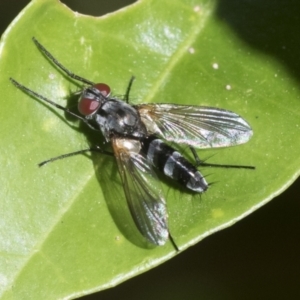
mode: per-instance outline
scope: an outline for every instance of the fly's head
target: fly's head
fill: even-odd
[[[92,119],[91,118],[102,106],[107,100],[110,94],[111,90],[109,86],[107,84],[103,83],[99,83],[88,87],[84,89],[80,97],[78,105],[78,109],[81,114],[88,119]]]

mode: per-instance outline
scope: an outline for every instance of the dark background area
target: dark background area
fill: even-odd
[[[81,298],[85,300],[100,299],[200,299],[232,300],[263,299],[300,299],[300,227],[299,214],[300,210],[299,195],[300,180],[298,179],[288,190],[257,211],[233,226],[209,237],[197,245],[185,251],[166,263],[146,273],[125,282],[114,288]],[[300,63],[299,54],[300,44],[299,23],[300,1],[296,0],[221,0],[217,10],[217,16],[232,27],[238,36],[251,46],[270,55],[276,57],[299,81],[300,71]],[[75,10],[85,14],[102,15],[134,1],[74,0],[62,1]],[[5,29],[16,16],[29,2],[24,0],[13,1],[9,0],[0,0],[0,32],[3,33]],[[271,27],[263,27],[267,19]],[[286,51],[281,51],[283,45]]]

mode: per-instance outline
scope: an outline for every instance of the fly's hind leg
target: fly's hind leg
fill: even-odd
[[[255,167],[253,166],[238,165],[216,164],[207,163],[199,158],[199,157],[196,151],[193,147],[190,146],[191,151],[194,157],[196,164],[197,167],[201,167],[199,166],[206,167],[211,167],[228,168],[238,168],[251,169],[255,169]]]

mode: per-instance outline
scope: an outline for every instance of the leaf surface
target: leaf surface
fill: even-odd
[[[162,176],[168,206],[170,231],[180,249],[184,249],[213,233],[234,223],[264,204],[289,186],[299,175],[299,146],[300,142],[299,91],[293,79],[279,62],[251,49],[215,16],[215,2],[205,0],[141,1],[127,8],[100,18],[84,16],[73,12],[56,0],[35,0],[18,16],[2,37],[0,48],[1,124],[0,134],[2,143],[1,160],[1,200],[0,237],[1,257],[0,263],[1,293],[3,299],[52,299],[76,297],[113,286],[153,267],[177,254],[170,242],[161,247],[146,247],[124,207],[125,197],[114,159],[106,156],[86,155],[71,157],[38,169],[37,164],[48,158],[85,148],[90,144],[102,144],[103,140],[99,133],[93,132],[56,110],[17,90],[7,79],[12,77],[25,85],[62,105],[76,106],[68,96],[82,87],[59,71],[40,53],[31,40],[34,36],[65,66],[74,72],[93,81],[105,82],[111,86],[114,94],[121,95],[125,93],[128,81],[132,75],[136,76],[130,100],[135,104],[157,102],[212,106],[231,110],[243,116],[253,127],[254,135],[249,143],[237,147],[197,151],[200,157],[214,163],[255,165],[256,171],[227,169],[201,169],[208,181],[216,183],[202,197],[187,192]],[[192,158],[188,150],[183,148],[187,157]]]

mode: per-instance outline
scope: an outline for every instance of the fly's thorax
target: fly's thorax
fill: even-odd
[[[135,108],[128,104],[120,100],[111,98],[105,102],[93,117],[96,122],[106,138],[108,138],[114,135],[122,136],[135,137],[139,138],[147,135],[147,131],[145,126],[142,122],[140,116],[138,112]]]

